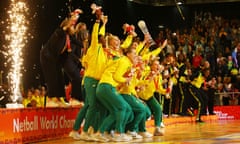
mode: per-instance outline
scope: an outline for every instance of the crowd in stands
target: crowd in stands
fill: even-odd
[[[240,80],[239,74],[240,58],[240,23],[239,19],[229,19],[219,16],[214,16],[208,12],[202,12],[195,16],[195,23],[189,28],[182,29],[178,29],[175,31],[166,28],[166,29],[160,31],[156,40],[159,44],[166,38],[168,39],[168,43],[167,47],[164,52],[174,54],[178,60],[179,55],[183,55],[185,60],[190,62],[193,68],[199,67],[201,60],[206,59],[210,64],[210,74],[216,78],[217,82],[215,88],[216,94],[212,96],[216,98],[214,101],[215,105],[233,105],[240,104],[239,100]]]

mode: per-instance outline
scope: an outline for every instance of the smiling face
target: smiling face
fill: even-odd
[[[158,60],[154,60],[150,66],[152,71],[158,71],[160,67],[160,62]]]
[[[108,47],[113,50],[116,51],[120,51],[120,40],[117,36],[111,35],[110,36],[109,35],[107,39],[108,43]]]
[[[64,31],[67,31],[65,32],[71,35],[73,35],[76,31],[76,30],[73,24],[72,23],[71,19],[66,18],[65,21],[64,19],[60,26],[61,27],[62,27]]]

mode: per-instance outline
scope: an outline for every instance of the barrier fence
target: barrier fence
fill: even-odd
[[[217,105],[221,106],[225,105],[224,102],[224,101],[228,101],[230,103],[227,105],[240,105],[240,92],[217,92],[216,91],[215,96],[219,96],[215,98],[215,105]]]

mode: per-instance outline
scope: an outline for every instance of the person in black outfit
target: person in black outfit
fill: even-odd
[[[70,105],[79,105],[81,100],[82,102],[83,100],[83,98],[81,90],[82,77],[80,74],[82,67],[80,60],[81,55],[81,51],[83,47],[83,41],[80,39],[76,39],[76,34],[72,35],[69,35],[70,39],[70,45],[67,46],[71,48],[67,48],[62,54],[61,59],[63,66],[64,71],[67,75],[69,79],[72,86],[71,97],[71,98],[69,101]],[[69,50],[70,49],[72,50]]]
[[[190,92],[189,91],[189,86],[191,81],[190,78],[192,74],[192,70],[191,63],[188,61],[186,61],[179,69],[179,81],[178,85],[180,93],[180,98],[179,111],[179,115],[184,116],[192,116],[192,113],[188,113],[191,112],[187,110],[191,109],[191,105],[192,101]]]
[[[209,115],[213,115],[215,114],[214,111],[214,103],[216,88],[217,90],[216,83],[216,78],[214,77],[210,74],[210,69],[206,69],[204,72],[204,76],[206,80],[205,81],[203,88],[203,89],[206,94],[206,106],[204,112],[207,113],[207,109],[209,114]]]
[[[205,71],[209,70],[210,65],[208,61],[204,60],[203,60],[200,65],[200,67],[198,67],[190,77],[191,83],[189,86],[189,90],[191,97],[193,101],[192,106],[196,109],[198,110],[196,117],[196,122],[203,122],[201,118],[201,115],[205,115],[206,101],[206,93],[204,92],[202,87],[206,86],[204,85],[205,81],[205,76],[204,78],[203,73],[205,73]]]
[[[75,25],[78,18],[78,16],[77,16],[80,12],[80,10],[75,10],[73,14],[72,14],[70,18],[66,18],[57,29],[56,29],[47,42],[42,48],[40,52],[40,60],[43,73],[47,88],[48,98],[49,98],[46,104],[46,106],[52,107],[65,106],[66,106],[64,102],[60,99],[65,98],[64,77],[62,69],[61,59],[62,53],[66,50],[67,46],[67,35],[71,35],[75,33],[74,25]]]

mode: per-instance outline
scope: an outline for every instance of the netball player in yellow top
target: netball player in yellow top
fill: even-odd
[[[133,111],[134,117],[133,121],[130,122],[126,127],[127,134],[132,136],[135,139],[148,138],[153,136],[151,133],[147,132],[145,122],[146,124],[146,119],[150,117],[151,115],[150,109],[147,106],[143,101],[138,98],[136,90],[138,86],[139,77],[141,77],[144,67],[144,63],[139,55],[137,58],[137,62],[134,66],[130,71],[126,73],[126,77],[132,77],[131,81],[127,84],[123,84],[119,86],[118,90],[119,92],[122,96],[128,103],[131,107]]]
[[[108,63],[107,67],[104,72],[97,88],[97,97],[102,104],[108,109],[109,113],[109,114],[105,119],[100,127],[99,131],[103,137],[104,132],[108,130],[113,124],[116,132],[113,137],[112,140],[117,142],[124,141],[128,141],[132,139],[132,137],[127,136],[125,133],[125,127],[126,121],[130,121],[133,119],[132,114],[132,110],[130,106],[118,92],[117,93],[116,87],[122,84],[126,84],[130,82],[131,78],[132,77],[125,77],[125,73],[129,71],[133,66],[134,62],[136,58],[136,53],[135,49],[127,49],[123,51],[124,56],[118,57],[114,57],[112,61]],[[115,36],[110,36],[108,42],[113,46],[116,48],[120,48],[120,40]]]
[[[105,25],[107,22],[107,17],[101,16],[97,16],[96,22],[94,24],[91,37],[91,41],[89,49],[88,49],[86,54],[83,58],[82,63],[85,68],[84,77],[84,87],[86,94],[86,99],[85,104],[89,105],[85,118],[85,122],[84,124],[83,131],[80,136],[80,139],[87,140],[91,139],[95,140],[95,139],[87,134],[89,128],[92,127],[96,132],[98,128],[98,123],[102,123],[101,122],[102,115],[100,106],[101,107],[98,103],[96,99],[96,89],[99,81],[106,66],[108,59],[108,57],[104,50],[106,41],[104,36],[105,34]],[[103,24],[99,32],[99,29],[100,23],[102,19]]]
[[[145,73],[146,75],[142,77],[142,80],[138,83],[139,87],[142,87],[142,90],[138,92],[138,96],[143,100],[144,100],[151,110],[152,113],[154,117],[155,129],[154,134],[155,136],[159,136],[163,135],[163,131],[160,128],[162,120],[162,110],[160,104],[156,99],[154,96],[154,92],[158,92],[161,94],[166,94],[170,92],[170,89],[164,89],[162,85],[162,76],[160,72],[161,67],[160,67],[158,58],[157,60],[155,57],[154,59],[150,61],[149,65],[150,69],[150,71]]]

